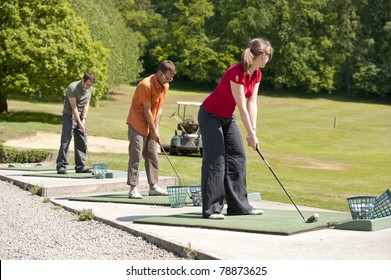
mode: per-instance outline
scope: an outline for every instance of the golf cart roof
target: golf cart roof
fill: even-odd
[[[199,106],[203,103],[199,102],[193,102],[181,101],[177,101],[177,104],[180,105],[190,105]]]

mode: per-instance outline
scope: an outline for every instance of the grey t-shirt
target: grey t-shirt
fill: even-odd
[[[79,114],[83,111],[84,107],[88,101],[91,97],[92,87],[91,87],[87,90],[83,90],[82,85],[82,80],[79,81],[72,82],[69,86],[68,86],[64,100],[64,103],[63,114],[71,114],[72,116],[72,109],[68,98],[76,98],[76,102]]]

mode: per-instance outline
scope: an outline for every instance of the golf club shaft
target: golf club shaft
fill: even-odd
[[[258,147],[256,149],[258,153],[262,159],[268,167],[271,172],[274,176],[284,191],[301,216],[306,223],[307,221],[295,203],[286,190],[274,172],[270,166],[267,161],[263,156],[260,151]]]
[[[180,182],[183,186],[184,184],[182,180],[178,174],[175,168],[169,158],[165,150],[161,144],[160,141],[157,141],[161,149],[165,155],[170,164],[177,176],[180,181]]]
[[[89,163],[89,167],[91,167],[91,163],[90,156],[88,151],[87,136],[87,132],[88,131],[84,130],[84,142],[86,150],[86,153],[88,157]]]

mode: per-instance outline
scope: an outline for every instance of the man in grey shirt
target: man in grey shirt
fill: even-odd
[[[82,80],[73,82],[68,86],[64,100],[64,103],[62,119],[62,130],[60,147],[58,152],[58,156],[56,161],[58,174],[67,174],[66,166],[69,165],[68,155],[70,142],[72,138],[72,132],[74,137],[75,163],[75,169],[76,173],[91,173],[90,169],[86,167],[85,163],[86,159],[87,147],[86,121],[89,109],[91,94],[95,78],[93,74],[87,71],[84,75]]]

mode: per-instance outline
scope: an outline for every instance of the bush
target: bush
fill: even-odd
[[[32,163],[41,162],[45,160],[50,154],[50,152],[46,150],[36,149],[20,150],[15,148],[4,146],[4,144],[0,143],[0,163]]]
[[[32,187],[28,190],[30,191],[32,195],[42,196],[42,186],[38,185],[36,185]]]
[[[92,220],[96,217],[95,216],[93,212],[92,209],[83,209],[79,212],[78,213],[79,221],[83,221]]]

